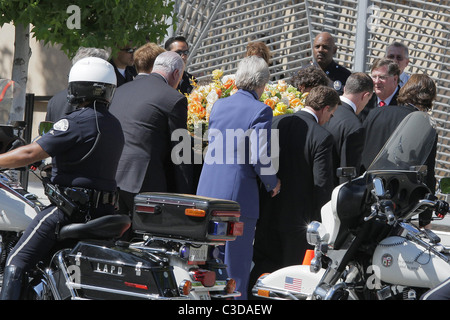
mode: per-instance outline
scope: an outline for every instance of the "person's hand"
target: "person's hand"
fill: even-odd
[[[280,193],[281,183],[280,179],[277,179],[277,184],[275,188],[271,191],[271,196],[273,197]]]

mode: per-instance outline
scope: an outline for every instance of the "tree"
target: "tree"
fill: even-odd
[[[12,79],[22,88],[26,88],[28,69],[28,63],[31,53],[29,42],[30,33],[37,40],[49,44],[60,44],[63,51],[71,58],[80,46],[88,47],[111,48],[113,55],[118,48],[127,45],[131,42],[138,46],[148,41],[157,42],[165,36],[169,27],[167,22],[172,20],[174,2],[169,0],[61,0],[57,1],[49,0],[0,0],[0,25],[7,23],[13,23],[16,28]],[[11,121],[22,120],[25,103],[25,90],[22,90],[22,94],[16,101],[12,111],[17,116],[12,116]]]

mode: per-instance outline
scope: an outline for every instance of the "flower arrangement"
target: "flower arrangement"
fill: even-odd
[[[207,129],[209,118],[213,104],[219,99],[227,97],[235,93],[237,89],[235,85],[234,76],[223,76],[223,70],[214,70],[212,73],[213,80],[210,84],[202,85],[194,84],[194,90],[187,96],[188,102],[188,115],[187,128],[192,134],[197,127],[201,127],[203,132]]]
[[[306,97],[308,93],[303,93],[299,91],[293,86],[288,84],[283,80],[278,80],[278,82],[272,83],[267,84],[263,93],[261,96],[260,100],[272,108],[274,116],[290,113],[294,113],[304,107],[304,102]]]
[[[234,75],[228,75],[224,76],[222,70],[214,70],[212,73],[212,82],[205,85],[194,84],[194,90],[187,96],[188,102],[188,115],[187,128],[192,134],[197,128],[201,128],[202,135],[208,127],[209,116],[213,105],[218,99],[227,97],[235,93],[237,90],[235,83]],[[274,83],[270,83],[265,86],[265,90],[261,96],[260,101],[271,107],[273,111],[273,115],[276,116],[288,113],[293,113],[304,107],[304,101],[307,93],[302,93],[292,86],[287,84],[285,80],[280,80]]]

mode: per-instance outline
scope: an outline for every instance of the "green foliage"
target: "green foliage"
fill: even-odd
[[[61,44],[64,52],[71,58],[80,46],[89,47],[110,48],[114,51],[119,47],[127,46],[131,41],[135,47],[148,41],[157,42],[161,41],[167,32],[168,25],[166,21],[173,15],[173,1],[161,0],[39,0],[32,1],[28,0],[0,0],[0,25],[12,22],[16,24],[20,23],[25,24],[32,23],[31,33],[38,40],[42,40],[46,44]]]

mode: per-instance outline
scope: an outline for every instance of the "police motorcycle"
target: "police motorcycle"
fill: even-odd
[[[130,217],[122,215],[108,215],[82,223],[73,223],[60,228],[58,232],[58,244],[45,260],[41,261],[24,276],[21,299],[38,300],[93,299],[97,300],[110,299],[180,300],[188,300],[188,292],[178,286],[171,266],[166,256],[156,254],[136,248],[130,247],[128,243],[118,240],[131,225]],[[7,256],[32,220],[46,207],[37,198],[22,187],[13,170],[0,170],[0,277],[3,286],[3,275]],[[10,112],[12,100],[9,88],[15,84],[11,81],[0,80],[0,116],[4,122],[0,124],[0,153],[7,152],[26,143],[20,135],[26,125],[19,121],[11,121]],[[56,186],[51,184],[46,170],[41,170],[40,175],[46,194],[50,200],[68,214],[77,212],[82,205],[86,205],[86,195],[75,190],[61,190]],[[40,135],[46,130],[43,123],[40,127]],[[33,164],[33,171],[41,164]]]
[[[349,167],[340,169],[349,180],[334,189],[331,200],[321,210],[321,222],[313,221],[307,226],[307,242],[315,247],[314,256],[309,265],[298,265],[286,267],[269,274],[262,275],[252,289],[254,295],[263,298],[285,300],[417,300],[422,294],[450,277],[450,249],[441,244],[439,237],[431,230],[418,228],[418,215],[426,210],[433,210],[436,216],[433,220],[441,219],[449,210],[448,203],[434,196],[425,184],[426,166],[423,166],[435,142],[436,134],[432,120],[425,112],[412,112],[399,126],[382,149],[365,174],[354,179],[348,172]],[[449,178],[443,178],[440,183],[441,194],[450,194]]]

